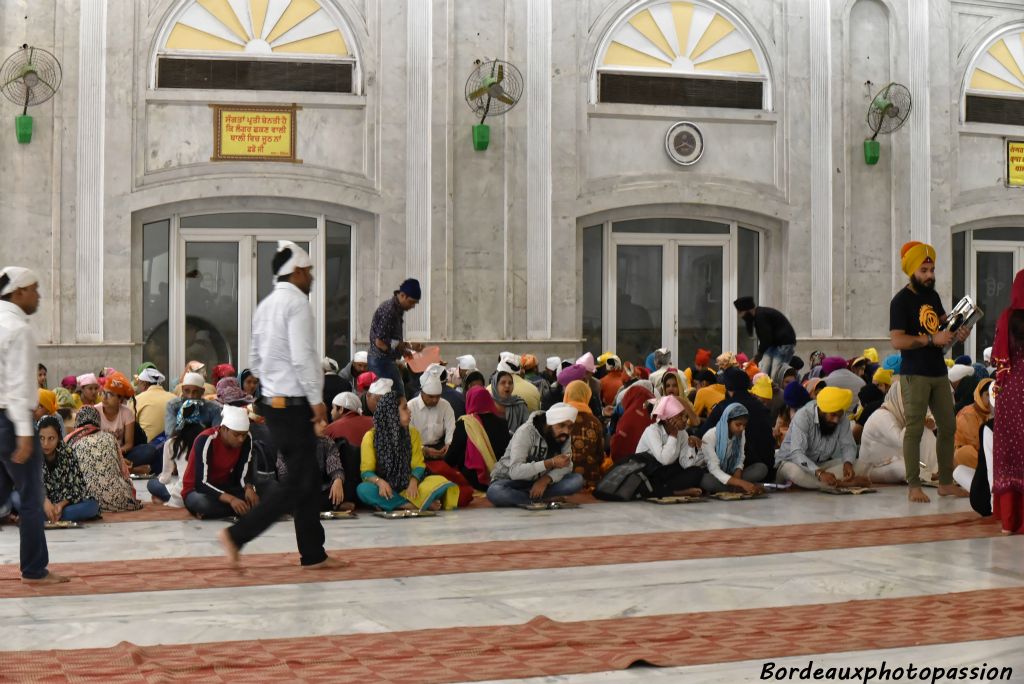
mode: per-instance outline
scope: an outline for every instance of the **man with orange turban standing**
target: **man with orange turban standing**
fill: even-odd
[[[937,429],[937,453],[939,469],[939,496],[968,496],[967,492],[953,481],[954,434],[956,429],[953,398],[950,388],[944,356],[944,347],[956,341],[963,341],[970,332],[965,326],[955,333],[938,329],[947,317],[939,295],[935,290],[935,270],[936,250],[930,245],[915,241],[904,244],[901,250],[902,269],[910,282],[894,296],[890,305],[890,333],[892,346],[902,354],[901,383],[906,421],[903,448],[910,501],[926,503],[931,499],[923,492],[920,477],[920,444],[927,412],[931,410]]]

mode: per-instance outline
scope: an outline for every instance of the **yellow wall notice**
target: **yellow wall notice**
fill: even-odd
[[[1007,141],[1007,185],[1011,187],[1024,187],[1024,141]]]
[[[214,105],[215,148],[213,160],[249,160],[296,161],[295,140],[296,107],[251,108]]]

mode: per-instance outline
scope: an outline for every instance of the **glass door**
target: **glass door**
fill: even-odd
[[[665,334],[663,318],[664,285],[663,272],[664,251],[662,245],[636,244],[621,244],[616,247],[615,343],[613,348],[622,360],[642,363],[650,352],[665,345]]]
[[[678,250],[677,274],[678,272],[676,333],[678,353],[673,356],[674,363],[684,367],[690,364],[698,348],[713,350],[723,350],[724,312],[724,270],[725,250],[724,246],[696,245],[679,245]]]
[[[606,348],[614,349],[623,361],[643,362],[654,349],[664,347],[672,351],[673,365],[684,367],[690,364],[698,348],[705,347],[713,350],[732,349],[735,342],[733,319],[729,317],[735,286],[734,279],[729,277],[731,255],[728,235],[718,239],[690,237],[666,239],[661,235],[613,237],[614,266],[609,289],[617,294],[609,304],[609,320],[614,322],[613,337],[606,340]]]
[[[972,333],[969,349],[973,349],[973,358],[981,360],[984,349],[993,345],[996,323],[1001,313],[1010,303],[1011,288],[1015,274],[1024,267],[1024,247],[1017,243],[1003,243],[985,240],[974,241],[972,252],[973,290],[977,304],[985,314]]]
[[[240,245],[238,241],[222,242],[189,241],[185,243],[184,302],[184,354],[186,361],[196,360],[205,364],[208,370],[221,363],[237,364],[239,333]]]
[[[248,366],[252,316],[259,302],[273,290],[274,284],[271,263],[279,239],[290,239],[309,252],[315,265],[322,263],[316,230],[261,229],[253,230],[230,228],[180,228],[171,260],[177,263],[171,290],[171,350],[168,376],[175,381],[188,360],[198,360],[206,364],[209,373],[216,364],[229,363],[240,371]],[[323,289],[320,270],[314,266],[315,279],[311,297],[315,311],[322,311]],[[324,316],[317,316],[318,340],[324,339]]]

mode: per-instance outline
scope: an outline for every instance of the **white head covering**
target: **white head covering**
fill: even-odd
[[[969,366],[957,364],[948,369],[948,373],[949,381],[953,383],[958,382],[973,374],[974,370],[972,366]]]
[[[361,402],[358,396],[352,392],[342,392],[335,396],[332,402],[333,405],[352,412],[361,413]]]
[[[383,396],[389,393],[392,389],[394,382],[389,378],[379,378],[371,384],[368,390],[369,393],[375,395]]]
[[[547,358],[545,364],[545,368],[550,371],[557,373],[561,368],[561,361],[560,357],[555,356]]]
[[[166,379],[164,375],[154,368],[146,368],[139,374],[138,379],[141,381],[157,385],[162,384]]]
[[[77,376],[76,380],[79,387],[84,387],[88,385],[98,385],[99,381],[94,373],[88,373],[78,376]]]
[[[566,422],[574,422],[579,411],[574,407],[563,402],[560,402],[553,405],[547,410],[545,415],[547,425],[554,425]]]
[[[499,362],[497,366],[497,370],[514,374],[517,374],[521,368],[522,364],[520,356],[508,351],[502,351],[499,356]]]
[[[250,423],[247,409],[243,407],[238,407],[227,405],[223,407],[221,417],[221,426],[236,432],[249,432]]]
[[[0,277],[7,276],[9,280],[7,284],[0,292],[0,296],[6,296],[21,288],[28,287],[34,284],[38,283],[38,278],[30,269],[14,266],[9,266],[0,271]]]
[[[354,354],[353,359],[353,363],[361,363],[365,364],[368,363],[368,351],[359,351]]]
[[[437,396],[441,395],[443,390],[441,381],[438,375],[424,373],[421,379],[421,389],[422,393],[432,396]]]
[[[581,365],[590,373],[594,373],[596,369],[596,362],[592,353],[588,352],[575,361],[577,365]]]
[[[201,374],[193,372],[185,374],[181,382],[181,386],[192,386],[202,388],[204,388],[206,383],[204,378]]]
[[[987,364],[991,363],[992,347],[986,347],[983,352],[983,358],[985,363]]]
[[[275,276],[284,276],[291,275],[298,268],[307,268],[313,265],[309,255],[300,247],[292,241],[284,240],[278,241],[278,252],[288,249],[291,250],[291,257],[275,272]]]
[[[472,355],[463,355],[456,358],[457,363],[460,370],[472,371],[477,369],[477,363],[475,359]]]
[[[322,362],[322,369],[324,373],[328,373],[337,374],[340,368],[340,367],[336,360],[329,357],[325,357]]]

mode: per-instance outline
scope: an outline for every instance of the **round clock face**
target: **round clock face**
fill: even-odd
[[[704,149],[703,136],[697,126],[689,122],[678,122],[670,127],[666,135],[665,144],[666,151],[671,159],[679,165],[690,165],[696,163],[702,156]]]

